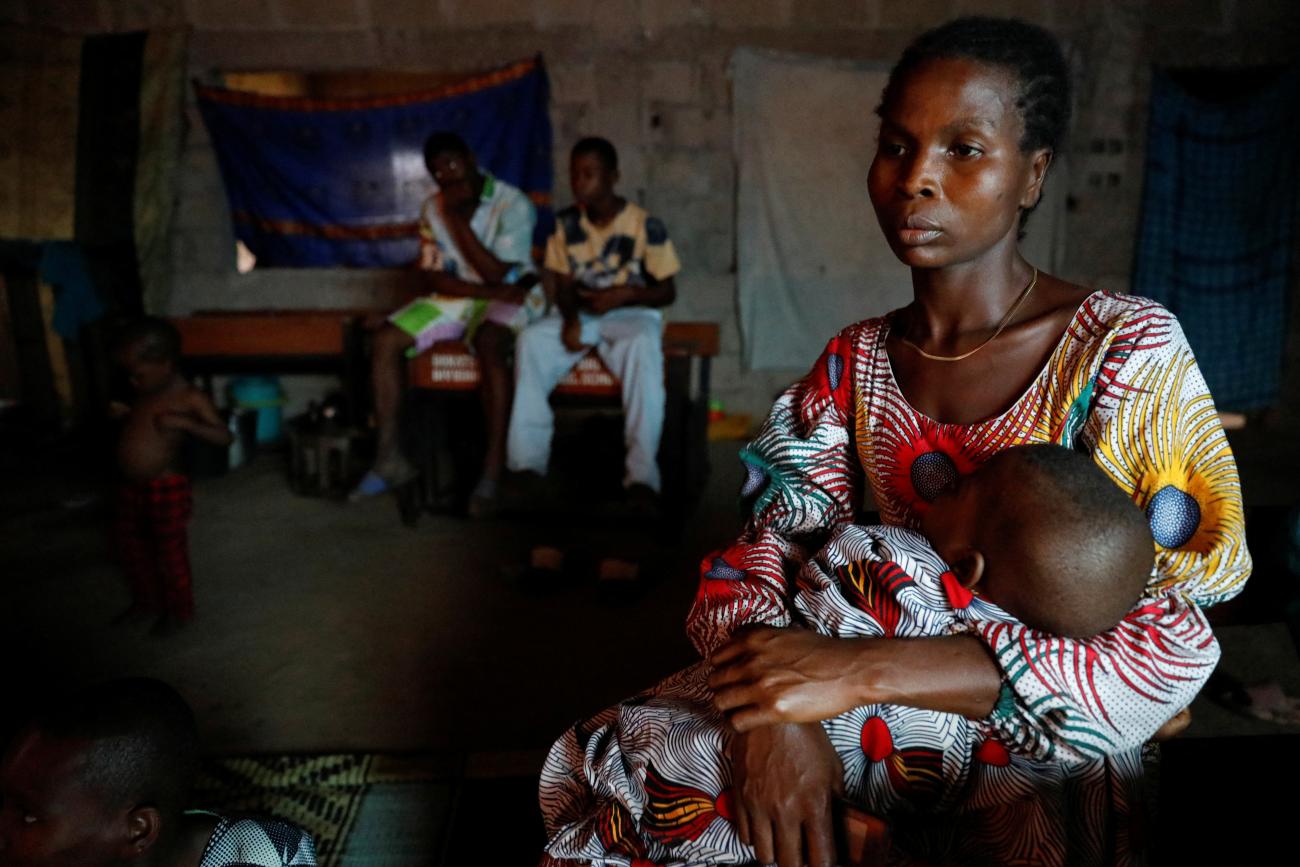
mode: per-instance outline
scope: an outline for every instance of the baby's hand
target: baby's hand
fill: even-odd
[[[108,409],[108,414],[110,418],[116,420],[124,418],[129,415],[131,411],[129,406],[123,402],[114,400],[109,402]]]

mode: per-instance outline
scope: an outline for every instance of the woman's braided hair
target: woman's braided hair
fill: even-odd
[[[901,83],[912,71],[929,61],[939,59],[963,58],[1004,68],[1014,75],[1020,87],[1016,102],[1025,127],[1019,146],[1024,154],[1044,147],[1055,153],[1062,145],[1068,130],[1071,110],[1071,86],[1069,66],[1057,38],[1043,28],[1018,19],[971,16],[956,19],[924,33],[911,43],[891,71],[882,95],[882,108],[894,98]],[[1031,208],[1021,214],[1022,228]]]

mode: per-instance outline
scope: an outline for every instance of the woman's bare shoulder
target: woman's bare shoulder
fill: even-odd
[[[1079,309],[1096,291],[1092,288],[1065,280],[1046,273],[1040,275],[1036,291],[1038,296],[1036,308],[1039,315],[1053,316],[1068,315]]]

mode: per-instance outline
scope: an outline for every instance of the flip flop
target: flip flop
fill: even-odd
[[[348,500],[353,502],[390,491],[398,491],[418,477],[419,471],[403,458],[379,460],[365,475],[357,485],[349,494]]]
[[[364,476],[348,495],[348,501],[354,502],[384,493],[390,489],[389,482],[376,471],[372,470],[367,472]]]
[[[528,564],[514,576],[521,589],[531,592],[545,592],[555,590],[570,583],[571,576],[566,568],[566,553],[561,549],[546,545],[538,545],[531,548]]]

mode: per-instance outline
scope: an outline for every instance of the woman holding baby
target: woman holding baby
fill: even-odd
[[[712,668],[706,687],[731,730],[717,775],[690,782],[713,814],[675,802],[673,816],[692,818],[703,835],[729,828],[759,862],[788,866],[832,864],[831,805],[842,785],[844,744],[833,742],[821,722],[868,703],[900,705],[973,720],[996,746],[982,761],[1005,782],[1003,799],[899,820],[923,828],[906,854],[941,862],[1110,864],[1142,860],[1142,745],[1183,707],[1169,698],[1208,677],[1219,652],[1201,610],[1239,593],[1250,571],[1236,467],[1201,374],[1174,316],[1154,301],[1081,287],[1040,271],[1021,256],[1017,244],[1067,132],[1070,104],[1069,70],[1057,42],[1044,30],[1015,20],[961,19],[921,35],[895,65],[882,98],[880,138],[869,176],[869,194],[892,251],[911,268],[915,301],[901,310],[849,326],[831,341],[809,374],[783,394],[744,458],[753,510],[744,538],[706,568],[687,629]],[[915,528],[931,503],[960,478],[1009,446],[1046,441],[1084,452],[1145,511],[1156,545],[1154,570],[1143,598],[1119,626],[1092,639],[1067,639],[1021,626],[935,638],[843,640],[791,626],[786,581],[831,528],[855,520],[865,476],[885,524]],[[688,844],[663,832],[662,799],[637,789],[637,772],[618,785],[593,784],[619,748],[623,770],[638,769],[635,738],[604,715],[557,743],[543,777],[543,805],[553,839],[550,856],[629,864],[638,850],[653,863],[690,863]],[[905,791],[914,772],[905,749],[881,754]],[[606,827],[616,814],[643,845],[618,848]]]

